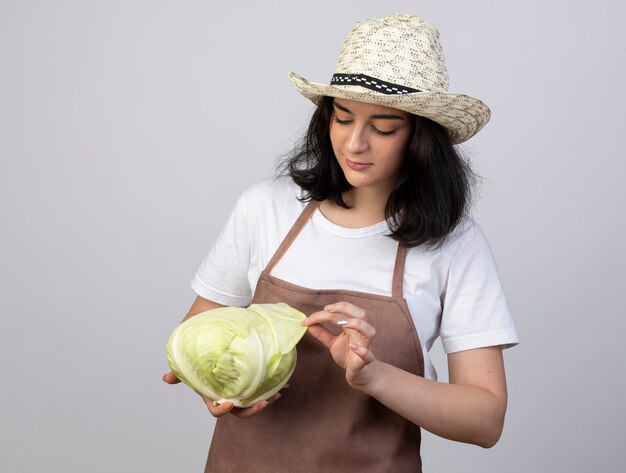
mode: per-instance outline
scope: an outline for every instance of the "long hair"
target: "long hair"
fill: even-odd
[[[423,245],[429,248],[440,246],[469,210],[472,192],[476,177],[469,165],[456,150],[444,128],[434,121],[414,115],[414,127],[400,171],[399,179],[386,204],[385,215],[391,231],[390,237],[410,247]],[[330,138],[330,123],[333,111],[333,97],[324,97],[313,113],[307,132],[303,138],[278,166],[280,174],[289,176],[304,190],[302,201],[331,199],[339,206],[349,208],[341,195],[352,187],[346,179],[335,157]]]

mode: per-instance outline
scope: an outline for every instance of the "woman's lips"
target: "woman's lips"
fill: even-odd
[[[346,163],[348,167],[354,170],[360,171],[365,170],[372,166],[372,164],[370,163],[366,163],[358,162],[347,159],[346,158]]]

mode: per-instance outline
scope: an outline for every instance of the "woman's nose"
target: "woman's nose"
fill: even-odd
[[[367,140],[366,131],[363,126],[354,126],[350,131],[349,137],[348,135],[347,140],[347,151],[352,154],[356,154],[361,153],[367,150],[369,145]]]

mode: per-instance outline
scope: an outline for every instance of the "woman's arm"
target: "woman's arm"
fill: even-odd
[[[225,306],[209,300],[205,299],[199,296],[197,296],[191,307],[188,312],[182,320],[181,323],[185,321],[193,316],[206,311]]]
[[[419,377],[377,360],[373,362],[376,367],[375,374],[369,384],[359,388],[407,419],[436,435],[449,439],[478,445],[487,448],[494,446],[501,435],[507,403],[507,393],[501,347],[489,347],[459,352],[448,355],[449,383],[438,382]]]
[[[375,328],[368,324],[363,310],[353,305],[340,302],[310,316],[305,323],[309,328],[309,332],[327,346],[336,362],[345,369],[347,382],[354,388],[370,395],[394,411],[423,428],[439,436],[488,448],[496,443],[502,431],[507,402],[507,395],[503,359],[500,347],[490,347],[453,353],[448,356],[449,372],[449,383],[432,381],[407,372],[376,359],[375,354],[369,350],[370,341],[375,335]],[[321,322],[338,322],[343,331],[338,337],[322,327]]]

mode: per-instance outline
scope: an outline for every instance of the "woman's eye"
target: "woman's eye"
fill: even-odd
[[[383,136],[388,136],[394,133],[395,131],[396,130],[387,131],[381,130],[376,127],[377,126],[371,125],[370,124],[371,129],[377,134]],[[333,118],[334,122],[335,122],[341,125],[348,125],[354,122],[351,118],[346,119],[341,119],[336,114]]]
[[[380,135],[384,136],[388,136],[394,133],[396,131],[394,130],[388,131],[384,131],[379,129],[372,125],[372,128],[374,132]]]
[[[351,123],[351,120],[343,120],[341,119],[337,116],[335,116],[334,119],[335,122],[339,124],[345,125]]]

